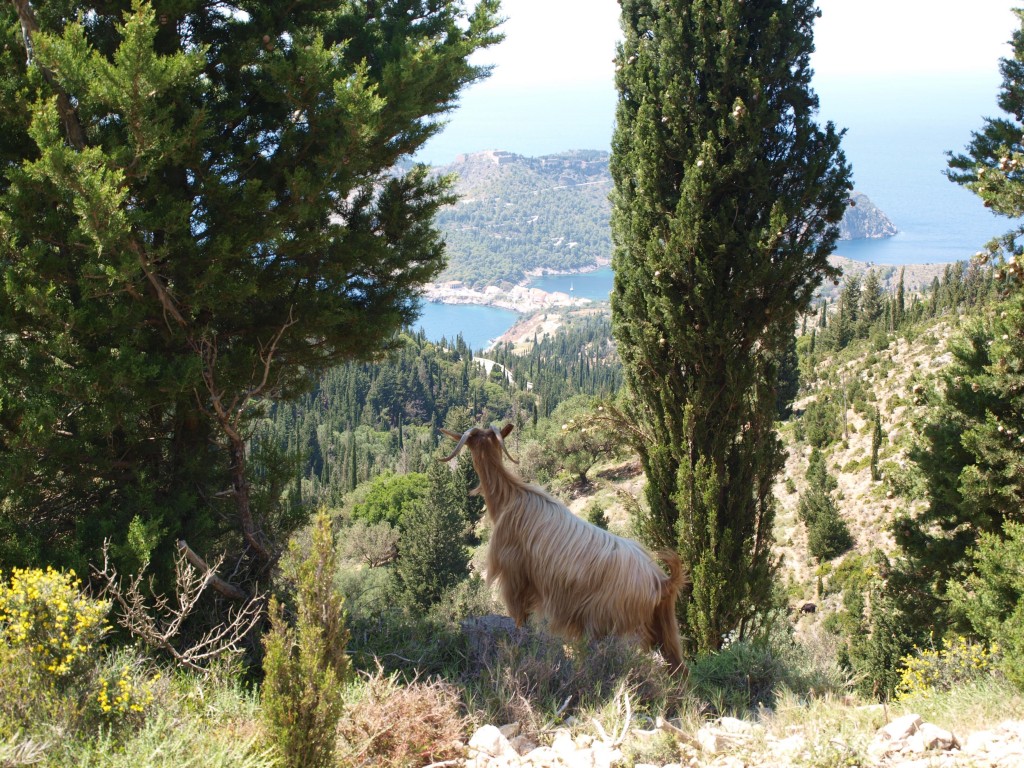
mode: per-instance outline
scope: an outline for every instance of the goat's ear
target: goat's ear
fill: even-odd
[[[459,442],[462,436],[459,434],[443,428],[438,428],[439,432],[447,436],[454,441]]]
[[[513,430],[513,424],[510,422],[505,425],[502,429],[500,433],[503,439],[507,437]]]

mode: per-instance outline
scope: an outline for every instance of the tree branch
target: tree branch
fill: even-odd
[[[85,136],[76,112],[67,93],[59,83],[53,71],[39,63],[34,62],[57,96],[58,112],[70,145],[79,151],[86,147]],[[12,0],[18,15],[27,56],[27,65],[33,65],[34,37],[39,29],[31,4],[26,0]]]

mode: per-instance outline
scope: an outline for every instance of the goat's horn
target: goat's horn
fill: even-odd
[[[518,461],[512,457],[505,445],[501,430],[497,427],[493,426],[491,428],[498,440],[504,453],[513,463],[518,464]]]
[[[461,437],[454,451],[448,456],[438,460],[442,462],[448,462],[457,456],[465,444],[472,430],[467,430]],[[454,433],[445,432],[448,436],[452,436]]]
[[[455,441],[459,441],[462,436],[458,433],[439,427],[438,430],[441,433]]]

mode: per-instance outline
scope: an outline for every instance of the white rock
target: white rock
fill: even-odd
[[[926,722],[918,726],[918,733],[922,738],[924,745],[926,749],[932,749],[947,750],[959,745],[957,740],[954,734],[932,723]]]
[[[707,727],[698,730],[696,736],[697,742],[703,751],[710,754],[717,754],[723,751],[736,741],[735,737],[718,730]]]
[[[756,729],[754,724],[747,721],[731,717],[722,717],[718,722],[718,727],[723,731],[731,735],[753,735]]]
[[[524,765],[538,766],[558,766],[563,765],[559,755],[550,747],[542,746],[534,749],[523,756],[521,760]]]
[[[560,759],[570,768],[598,768],[595,758],[595,752],[591,749],[582,749],[560,754]]]
[[[559,729],[556,733],[552,743],[552,747],[555,752],[562,755],[570,754],[576,751],[577,747],[570,732],[566,729]]]
[[[984,753],[988,751],[996,735],[991,731],[976,731],[969,734],[961,748],[964,753],[971,754],[975,754]]]
[[[594,737],[588,734],[580,734],[575,737],[574,742],[578,748],[586,748],[591,747],[595,740]]]
[[[617,748],[599,744],[592,749],[594,768],[609,768],[622,762],[623,758],[622,752]]]
[[[511,754],[518,756],[507,739],[498,728],[492,725],[485,725],[476,731],[471,738],[468,745],[471,758],[481,755],[486,755],[492,757],[499,757]]]
[[[795,734],[783,739],[769,742],[769,749],[774,755],[782,757],[792,757],[803,751],[806,747],[806,738],[801,734]]]
[[[915,733],[923,721],[920,715],[914,714],[909,714],[896,719],[879,729],[876,733],[876,739],[880,738],[887,741],[900,741]]]

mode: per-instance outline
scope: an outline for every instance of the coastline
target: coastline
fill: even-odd
[[[574,297],[562,292],[548,292],[522,284],[517,285],[507,291],[495,286],[488,286],[481,290],[470,288],[459,281],[448,281],[439,283],[429,283],[424,286],[423,298],[428,301],[449,304],[472,304],[489,306],[511,310],[523,315],[554,308],[584,307],[592,302],[589,298]]]

